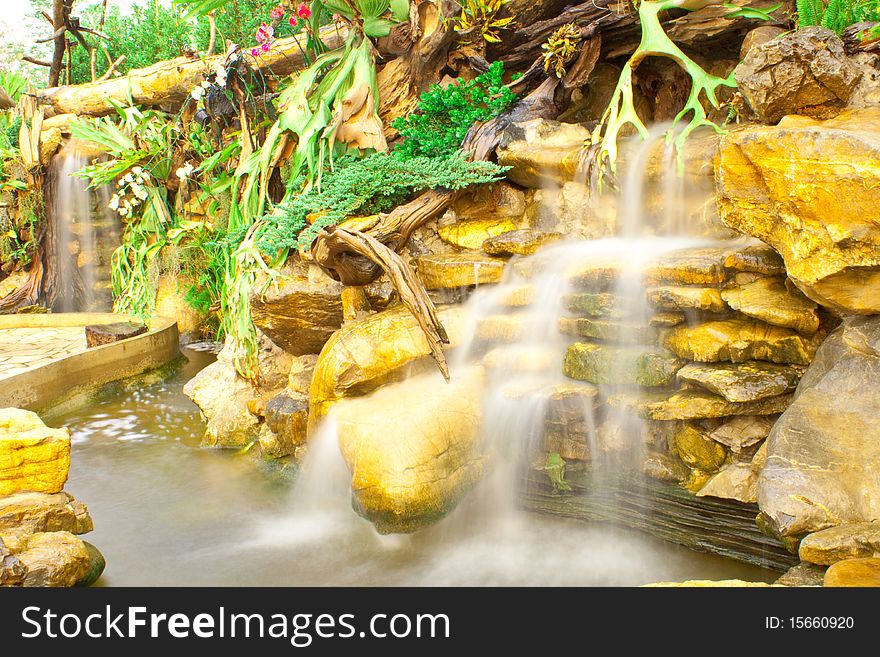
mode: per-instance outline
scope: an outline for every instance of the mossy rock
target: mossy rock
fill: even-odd
[[[656,349],[647,349],[643,347],[626,347],[602,345],[591,343],[575,343],[567,350],[563,366],[564,374],[570,378],[598,384],[611,384],[638,385],[648,387],[666,386],[672,382],[677,371],[684,363],[667,352]]]

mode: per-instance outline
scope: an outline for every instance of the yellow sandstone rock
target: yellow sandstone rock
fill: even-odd
[[[805,334],[813,334],[818,330],[820,322],[816,303],[808,299],[798,290],[789,290],[781,278],[760,278],[751,283],[722,291],[721,296],[730,307],[746,315],[777,326],[788,327]]]
[[[830,566],[824,575],[824,586],[829,587],[880,587],[880,558],[854,558],[840,561]]]
[[[880,107],[845,112],[825,122],[797,116],[786,117],[776,126],[754,126],[728,133],[722,138],[716,162],[716,179],[720,215],[725,225],[760,239],[781,253],[790,279],[812,300],[836,310],[867,314],[880,313],[880,217],[877,212],[880,202]]]
[[[54,429],[46,426],[34,412],[14,408],[0,409],[0,495],[8,495],[22,491],[30,491],[42,493],[59,493],[67,479],[70,462],[70,431],[65,428]]]
[[[438,234],[443,241],[456,247],[475,250],[480,248],[485,240],[516,229],[516,224],[509,218],[493,218],[466,220],[438,228]]]
[[[486,457],[479,434],[481,422],[483,371],[478,366],[454,372],[448,385],[438,373],[433,372],[383,387],[367,397],[343,400],[334,407],[331,419],[336,422],[340,448],[352,474],[352,493],[355,506],[359,513],[373,522],[380,533],[412,532],[434,522],[450,512],[480,478]]]
[[[417,273],[426,289],[432,290],[465,287],[499,282],[502,277],[506,260],[502,258],[496,258],[477,252],[463,252],[427,255],[415,258],[414,262]]]

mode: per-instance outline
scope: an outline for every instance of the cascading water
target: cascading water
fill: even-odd
[[[89,190],[87,181],[75,174],[89,164],[88,158],[77,151],[75,146],[65,146],[53,159],[50,171],[50,208],[52,220],[54,254],[50,256],[49,269],[54,272],[52,291],[54,310],[62,312],[89,311],[109,311],[112,305],[109,270],[109,251],[118,241],[118,225],[115,217],[108,208],[109,195],[106,189]]]

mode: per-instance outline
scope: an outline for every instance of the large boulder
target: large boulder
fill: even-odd
[[[54,429],[46,426],[36,413],[16,408],[0,409],[0,495],[8,495],[22,491],[29,491],[52,494],[61,492],[67,479],[70,462],[70,431],[65,428]]]
[[[359,513],[370,520],[381,533],[412,532],[431,524],[450,512],[480,478],[486,456],[480,437],[483,377],[482,368],[454,371],[451,383],[446,383],[438,373],[430,373],[384,387],[365,397],[344,400],[333,408],[332,417],[336,424],[340,448],[351,472],[353,504]]]
[[[402,305],[347,324],[328,341],[318,358],[312,379],[309,395],[309,432],[313,431],[318,422],[335,402],[344,397],[364,395],[384,384],[404,378],[409,372],[434,366],[430,358],[430,349],[424,334],[412,314]],[[460,305],[438,309],[438,315],[450,339],[450,348],[459,344],[464,336],[465,324],[464,310]]]
[[[512,125],[503,135],[501,145],[497,151],[499,164],[510,167],[506,174],[507,178],[525,187],[540,189],[546,186],[560,186],[567,181],[571,181],[582,163],[584,144],[590,137],[590,130],[579,124],[560,123],[541,119],[534,119]]]
[[[801,381],[792,403],[775,425],[767,440],[768,458],[759,478],[757,494],[760,509],[772,528],[782,536],[799,537],[808,533],[845,523],[880,521],[880,419],[876,392],[880,386],[880,318],[854,317],[848,319],[823,343]]]
[[[67,532],[58,531],[32,534],[17,540],[13,544],[13,552],[18,559],[27,569],[27,573],[21,585],[27,587],[69,587],[88,584],[95,581],[103,569],[104,561],[99,552],[77,537]]]
[[[722,140],[716,160],[716,179],[719,209],[723,223],[741,232],[759,238],[777,250],[784,259],[789,278],[813,301],[835,310],[865,314],[880,313],[880,215],[876,212],[880,204],[880,108],[846,111],[836,118],[821,122],[804,117],[787,117],[776,127],[755,126],[729,132]]]
[[[837,114],[847,103],[862,73],[846,56],[842,40],[829,30],[821,27],[808,27],[767,41],[748,50],[743,61],[735,70],[735,77],[740,91],[759,118],[765,123],[776,123],[787,114],[803,114],[817,118],[828,118]]]
[[[0,497],[0,534],[28,534],[42,532],[65,531],[75,534],[84,534],[93,530],[93,521],[85,504],[76,500],[66,492],[50,494],[30,492],[21,492],[11,495]]]

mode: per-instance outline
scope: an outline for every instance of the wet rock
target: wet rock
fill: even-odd
[[[818,330],[820,322],[816,303],[808,299],[798,289],[790,290],[781,278],[760,278],[751,283],[721,291],[721,296],[728,306],[746,315],[766,322],[773,325],[791,328],[801,333],[812,334]]]
[[[720,248],[699,248],[671,252],[663,255],[655,262],[649,264],[645,267],[642,275],[643,283],[650,287],[667,284],[682,285],[716,286],[724,282],[727,277],[723,264],[727,251]],[[589,289],[608,285],[614,281],[621,270],[625,270],[627,263],[622,263],[612,258],[606,259],[595,258],[582,265],[571,277],[571,283],[577,287]]]
[[[588,461],[591,457],[589,447],[584,437],[579,435],[574,435],[569,432],[550,429],[545,432],[544,442],[545,450],[550,453],[556,453],[565,460],[572,460],[584,462]]]
[[[648,350],[642,347],[616,347],[591,343],[575,343],[568,348],[564,359],[563,370],[566,376],[577,380],[586,381],[596,384],[636,384],[648,387],[668,385],[673,379],[682,362],[666,352],[658,350]]]
[[[862,74],[847,57],[841,40],[832,31],[819,27],[807,27],[768,41],[749,50],[743,61],[735,70],[735,77],[740,91],[760,119],[766,123],[776,123],[784,116],[790,114],[802,114],[818,118],[828,118],[836,115],[847,103]]]
[[[829,567],[824,576],[824,586],[829,587],[880,587],[880,558],[855,558],[837,562]]]
[[[803,377],[791,405],[777,422],[767,440],[768,460],[759,478],[758,491],[759,506],[773,528],[779,535],[797,537],[836,525],[880,520],[880,473],[876,466],[880,459],[880,407],[877,403],[876,391],[880,385],[880,318],[853,317],[848,319],[827,338]]]
[[[347,324],[328,341],[318,358],[310,387],[310,408],[309,431],[313,431],[318,421],[334,403],[343,397],[363,395],[386,383],[404,378],[409,371],[435,367],[429,357],[430,352],[427,341],[415,318],[401,305]],[[460,344],[465,327],[464,313],[460,305],[438,309],[438,315],[450,339],[450,348]]]
[[[264,293],[253,294],[251,298],[251,311],[254,324],[276,344],[290,354],[299,355],[319,352],[329,338],[342,324],[343,319],[341,298],[342,284],[332,279],[315,266],[308,267],[301,263],[291,263],[284,267],[277,289],[271,284]],[[259,283],[255,289],[262,287]]]
[[[729,269],[772,276],[784,276],[786,272],[784,263],[780,255],[769,246],[765,245],[743,247],[727,255],[724,261],[724,266]]]
[[[420,256],[413,259],[417,274],[427,289],[432,290],[458,288],[500,282],[506,260],[472,252],[463,252]]]
[[[482,243],[482,250],[492,256],[505,256],[518,255],[525,256],[532,255],[544,246],[562,238],[562,234],[551,232],[546,232],[533,229],[520,229],[507,231],[487,239]]]
[[[274,436],[266,436],[261,431],[260,440],[264,453],[277,458],[293,454],[298,446],[306,443],[309,410],[308,399],[307,395],[285,391],[275,397],[267,403],[265,410],[265,425]]]
[[[39,142],[39,157],[40,163],[44,166],[48,166],[51,159],[60,148],[62,141],[62,131],[57,127],[51,127],[41,131]]]
[[[374,524],[380,533],[413,532],[435,522],[451,511],[481,476],[486,458],[479,437],[481,418],[483,376],[480,368],[459,371],[448,385],[436,372],[383,387],[367,397],[344,400],[334,407],[333,416],[337,425],[340,448],[352,474],[352,496],[356,510]]]
[[[499,235],[516,230],[517,226],[511,219],[503,218],[483,218],[456,222],[439,228],[437,232],[443,241],[455,247],[474,250],[481,248],[486,241]]]
[[[86,505],[76,500],[66,492],[50,494],[31,492],[20,492],[10,495],[0,497],[0,534],[29,534],[41,532],[66,531],[75,534],[89,533],[93,528],[93,523]]]
[[[736,579],[729,579],[727,580],[688,580],[681,582],[660,582],[644,585],[647,587],[670,587],[693,588],[727,588],[750,587],[769,587],[770,585],[764,582],[755,582]]]
[[[564,334],[591,338],[608,342],[644,344],[656,343],[660,334],[657,327],[642,322],[626,320],[613,320],[597,318],[561,318],[558,323],[559,331]]]
[[[227,343],[214,362],[202,370],[184,386],[183,391],[200,409],[207,422],[203,445],[215,447],[242,447],[258,440],[261,419],[257,416],[264,414],[265,404],[286,386],[293,357],[262,335],[259,342],[258,357],[261,380],[260,386],[256,389],[235,371],[234,361],[237,356],[231,344]]]
[[[727,310],[718,288],[677,286],[660,286],[646,289],[646,296],[649,302],[656,307],[673,310],[699,310],[718,313]]]
[[[774,582],[775,585],[792,587],[815,586],[822,586],[825,572],[825,568],[808,563],[800,563],[790,569]]]
[[[288,375],[288,381],[287,386],[290,391],[303,394],[308,395],[317,361],[319,356],[311,354],[295,357],[291,361],[291,366]]]
[[[72,587],[85,580],[92,579],[93,563],[94,556],[82,540],[65,531],[32,534],[24,539],[24,546],[15,554],[28,570],[22,585],[26,587]]]
[[[855,558],[880,557],[880,521],[874,522],[845,524],[819,531],[808,535],[800,541],[799,554],[802,561],[823,565],[829,565],[845,559]]]
[[[70,462],[70,431],[66,428],[53,429],[46,426],[36,413],[16,408],[0,409],[0,495],[8,495],[22,491],[31,491],[41,493],[59,493],[67,479]]]
[[[525,187],[539,189],[549,184],[560,186],[565,182],[573,179],[580,164],[585,142],[590,136],[589,130],[582,125],[561,123],[539,119],[513,124],[503,135],[501,144],[497,151],[499,165],[511,167],[505,174],[508,179]]]
[[[672,394],[646,395],[641,400],[625,396],[613,396],[609,398],[609,404],[635,407],[641,416],[655,420],[689,420],[709,418],[719,418],[738,415],[770,415],[783,412],[791,400],[791,395],[783,395],[751,402],[730,402],[719,396],[703,390],[695,389],[685,389]]]
[[[678,373],[678,378],[720,395],[730,402],[744,402],[753,401],[786,393],[795,389],[802,373],[802,368],[755,361],[734,364],[714,364],[692,363],[681,368]]]
[[[567,295],[563,298],[563,305],[569,312],[589,315],[595,317],[621,318],[626,315],[625,311],[626,303],[620,298],[613,294],[605,292],[580,292]]]
[[[765,416],[752,416],[744,415],[731,418],[712,431],[709,435],[713,440],[731,448],[731,452],[738,453],[764,440],[769,435],[776,418]]]
[[[543,373],[558,363],[559,355],[555,350],[542,348],[513,348],[501,346],[491,350],[483,357],[482,364],[488,371],[499,370],[503,372],[507,371]]]
[[[691,423],[683,422],[676,426],[670,438],[669,445],[671,452],[679,458],[688,466],[706,472],[713,472],[719,469],[726,459],[727,453],[724,447],[706,436],[700,428]]]
[[[661,481],[678,482],[684,481],[688,477],[689,473],[688,468],[680,461],[663,452],[651,452],[646,455],[642,465],[642,472],[648,476]]]
[[[880,201],[880,108],[846,111],[836,118],[821,123],[804,117],[788,117],[775,127],[749,127],[724,135],[715,163],[719,210],[724,223],[741,232],[759,238],[777,250],[784,259],[788,276],[810,299],[833,310],[865,314],[880,313],[880,231],[876,210]]]
[[[666,334],[663,343],[665,347],[682,358],[702,362],[728,361],[738,363],[753,360],[766,360],[775,363],[809,365],[821,339],[819,334],[811,338],[807,338],[790,329],[770,325],[753,319],[733,318],[725,320],[712,321],[691,327],[676,327]]]

